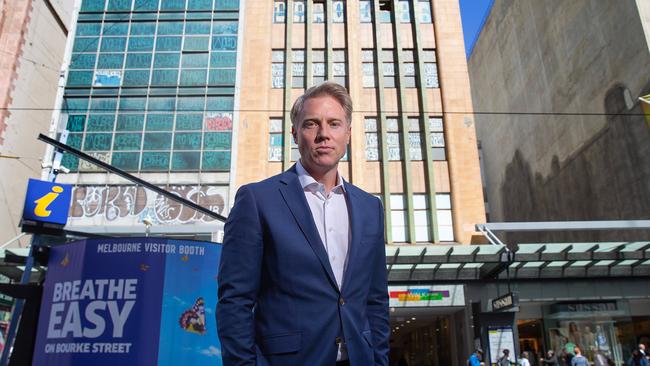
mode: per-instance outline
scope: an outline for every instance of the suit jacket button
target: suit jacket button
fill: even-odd
[[[339,303],[342,307],[345,303],[345,302],[343,298],[341,296],[339,299]]]
[[[338,345],[342,343],[343,343],[342,338],[340,337],[336,337],[335,339],[335,343]]]

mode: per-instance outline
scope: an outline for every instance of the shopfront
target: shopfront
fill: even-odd
[[[575,346],[580,347],[593,366],[625,365],[634,347],[640,343],[650,347],[650,245],[646,243],[606,243],[520,244],[512,252],[494,245],[458,246],[439,246],[387,248],[389,285],[434,286],[453,285],[463,289],[464,305],[453,308],[421,308],[420,327],[409,324],[405,329],[400,326],[408,316],[402,314],[403,308],[391,308],[391,325],[393,329],[393,345],[396,352],[411,352],[407,359],[409,366],[422,365],[464,365],[467,358],[476,347],[483,349],[485,365],[490,365],[505,348],[510,349],[513,362],[518,360],[523,352],[527,352],[532,366],[540,365],[539,358],[548,351],[572,354]],[[518,306],[506,310],[494,311],[491,301],[512,292],[518,295]],[[436,333],[452,340],[453,345],[437,338]],[[445,353],[435,353],[439,349],[444,349]],[[423,325],[426,313],[429,320]],[[411,348],[403,346],[409,341]]]
[[[641,343],[650,346],[650,300],[644,299],[623,299],[586,300],[577,299],[559,302],[523,303],[516,315],[516,320],[519,337],[519,347],[522,352],[526,351],[538,356],[551,349],[558,355],[573,354],[576,346],[582,350],[583,355],[595,365],[624,365],[629,358],[632,349]]]

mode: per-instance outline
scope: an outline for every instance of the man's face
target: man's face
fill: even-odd
[[[350,140],[351,127],[346,118],[345,111],[338,101],[330,96],[326,95],[308,99],[304,103],[302,112],[298,115],[295,127],[292,127],[292,134],[299,148],[302,163],[305,168],[312,171],[324,172],[336,167],[340,159],[345,155],[346,147]]]

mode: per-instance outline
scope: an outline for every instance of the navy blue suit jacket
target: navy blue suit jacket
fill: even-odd
[[[294,166],[288,171],[260,182],[242,186],[239,190],[225,226],[225,233],[218,278],[219,286],[219,299],[216,315],[224,365],[279,365],[332,366],[336,363],[337,341],[345,340],[351,366],[388,365],[389,335],[387,276],[385,256],[383,208],[379,199],[346,182],[345,186],[350,220],[351,240],[348,252],[348,262],[344,275],[342,289],[338,288],[323,244],[317,230]]]

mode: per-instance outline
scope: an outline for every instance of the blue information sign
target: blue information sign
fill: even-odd
[[[26,220],[64,225],[67,223],[68,214],[70,206],[71,198],[72,186],[68,185],[33,179],[29,179],[23,213],[23,220]]]

